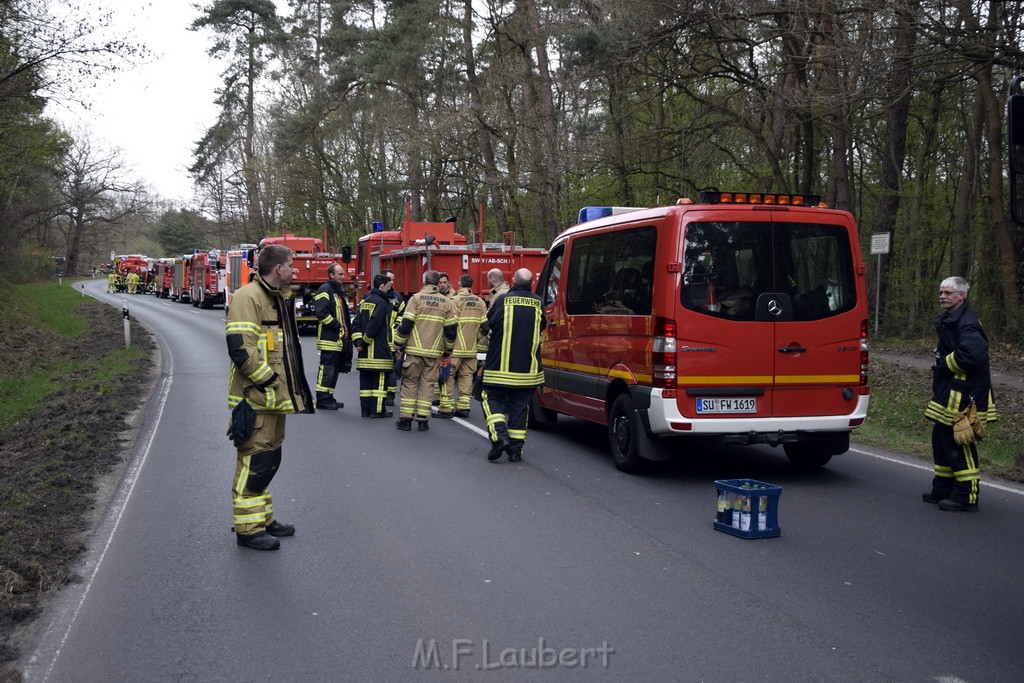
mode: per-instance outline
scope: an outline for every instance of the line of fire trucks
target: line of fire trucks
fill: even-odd
[[[396,289],[408,297],[420,289],[423,272],[431,269],[448,274],[454,288],[458,287],[458,277],[467,273],[474,277],[474,292],[483,296],[490,293],[486,275],[491,269],[498,268],[509,282],[515,270],[526,267],[536,275],[544,264],[547,249],[516,246],[513,233],[506,233],[499,243],[484,243],[482,213],[473,244],[456,231],[454,222],[432,222],[412,221],[408,204],[405,219],[398,230],[384,230],[380,224],[374,224],[374,231],[359,238],[355,254],[349,245],[339,251],[327,245],[326,238],[296,236],[287,232],[263,238],[258,244],[241,244],[226,250],[195,251],[178,257],[155,259],[140,255],[127,255],[114,258],[114,268],[122,277],[133,271],[141,279],[138,291],[199,307],[229,306],[233,292],[249,281],[260,249],[273,243],[291,248],[295,255],[293,267],[298,271],[292,283],[298,324],[303,327],[315,327],[317,323],[312,306],[314,293],[327,279],[327,269],[333,262],[345,267],[350,303],[355,304],[371,285],[373,276],[385,268],[394,271]]]

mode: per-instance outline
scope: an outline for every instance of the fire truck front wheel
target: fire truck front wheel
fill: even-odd
[[[629,473],[641,473],[645,468],[648,462],[641,456],[639,440],[647,437],[644,431],[632,400],[628,393],[623,393],[614,398],[609,414],[608,429],[608,442],[614,464],[619,470]]]

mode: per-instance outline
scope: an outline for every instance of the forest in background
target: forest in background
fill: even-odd
[[[471,233],[483,200],[488,241],[512,230],[518,243],[541,247],[572,223],[582,205],[666,205],[705,189],[820,194],[828,205],[855,213],[874,295],[876,258],[866,256],[872,233],[891,232],[893,251],[881,261],[882,330],[891,335],[920,334],[935,314],[937,283],[948,274],[962,274],[972,282],[972,301],[991,332],[1012,340],[1022,327],[1024,232],[1008,220],[1004,105],[1012,77],[1024,72],[1024,3],[989,0],[753,0],[721,3],[661,0],[289,0],[215,0],[203,6],[193,26],[211,33],[210,54],[225,66],[217,100],[219,115],[194,148],[195,206],[173,207],[108,171],[118,163],[46,119],[44,91],[61,59],[91,64],[111,54],[130,64],[135,45],[91,46],[81,24],[67,24],[66,53],[53,53],[55,27],[40,22],[46,0],[0,0],[0,248],[28,266],[34,255],[64,255],[69,275],[116,250],[174,253],[183,244],[222,248],[286,229],[351,245],[377,221],[396,228],[410,199],[414,220],[455,220],[460,232]]]

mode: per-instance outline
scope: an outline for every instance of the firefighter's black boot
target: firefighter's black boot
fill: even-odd
[[[424,420],[418,420],[417,423],[418,427],[418,431],[422,432],[429,430],[429,425],[428,421]]]
[[[498,441],[493,443],[491,448],[487,455],[487,460],[494,462],[501,458],[502,454],[510,447],[510,441],[505,437],[501,437]]]
[[[396,428],[403,431],[411,431],[412,419],[400,417],[396,422]]]
[[[261,551],[275,550],[280,548],[280,541],[276,538],[265,532],[251,535],[236,534],[238,545]]]
[[[277,520],[275,520],[266,526],[266,532],[272,536],[277,537],[291,536],[295,534],[295,526],[290,524],[282,523]]]

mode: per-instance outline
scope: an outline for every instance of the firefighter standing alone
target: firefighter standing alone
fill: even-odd
[[[316,346],[320,353],[320,362],[315,390],[316,394],[316,408],[328,410],[336,410],[344,407],[343,403],[337,401],[333,396],[339,373],[347,373],[351,370],[352,358],[352,347],[349,332],[349,307],[342,288],[345,272],[341,265],[334,263],[328,267],[328,281],[317,290],[313,302],[314,312],[319,321]]]
[[[506,452],[511,463],[521,460],[527,432],[528,406],[536,387],[544,384],[544,373],[541,366],[540,351],[545,321],[540,297],[531,291],[532,273],[524,268],[514,272],[512,289],[492,299],[483,332],[490,335],[490,339],[483,371],[482,403],[488,432],[492,446],[487,456],[489,461],[496,461]]]
[[[933,397],[926,407],[925,416],[934,422],[932,434],[934,469],[932,489],[922,495],[924,502],[937,504],[940,509],[948,511],[974,511],[978,509],[980,470],[977,447],[973,435],[958,439],[953,432],[962,412],[974,404],[980,424],[996,420],[997,414],[991,387],[988,341],[977,315],[966,303],[970,285],[962,277],[948,277],[940,283],[939,301],[943,312],[934,322],[938,335],[933,372]],[[965,431],[974,432],[969,425]]]
[[[249,406],[256,412],[255,418],[241,436],[234,434],[237,456],[232,492],[234,530],[239,545],[259,550],[273,550],[280,547],[279,537],[295,534],[295,526],[276,521],[268,487],[281,464],[286,414],[314,412],[311,393],[305,378],[292,298],[284,296],[295,274],[291,250],[278,244],[262,248],[258,260],[258,273],[252,281],[237,290],[227,315],[226,338],[230,360],[228,398],[229,407],[233,409],[233,422],[228,431],[231,435],[236,412]]]

